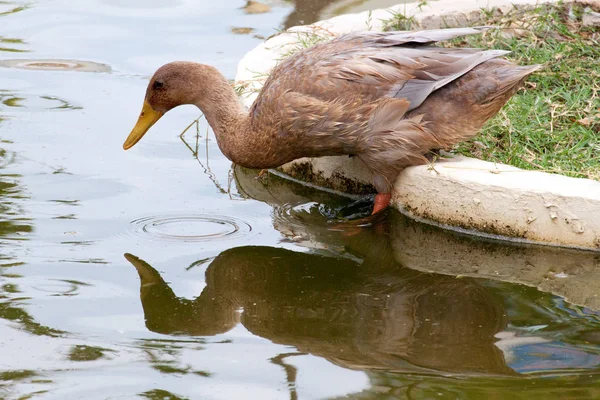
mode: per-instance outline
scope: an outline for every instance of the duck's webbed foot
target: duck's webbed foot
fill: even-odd
[[[374,206],[373,210],[372,215],[377,213],[385,209],[389,206],[391,198],[391,193],[378,193],[375,198]]]

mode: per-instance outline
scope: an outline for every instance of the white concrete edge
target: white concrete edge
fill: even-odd
[[[456,157],[449,160],[437,161],[433,167],[423,166],[407,168],[399,177],[394,189],[392,203],[404,212],[419,218],[434,221],[443,226],[451,226],[531,242],[599,250],[600,246],[600,182],[534,171],[525,171],[514,167],[463,157]],[[339,16],[307,26],[295,27],[274,36],[248,53],[239,63],[235,83],[243,86],[242,102],[248,107],[252,104],[270,71],[284,55],[297,46],[302,39],[315,34],[326,38],[353,31],[364,30],[381,30],[384,22],[396,11],[411,16],[424,28],[437,28],[443,25],[464,25],[478,16],[481,9],[499,8],[504,11],[516,5],[537,5],[539,0],[442,0],[430,3],[419,9],[416,3],[398,5],[391,8]],[[332,189],[343,190],[343,186],[335,186],[340,179],[365,184],[370,183],[370,175],[358,159],[345,157],[325,157],[313,159],[301,159],[284,166],[282,170],[293,175],[294,168],[300,165],[309,166],[313,173],[323,178]]]

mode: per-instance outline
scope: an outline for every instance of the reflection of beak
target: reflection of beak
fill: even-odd
[[[127,150],[135,145],[153,125],[157,121],[162,117],[163,113],[157,111],[152,108],[147,101],[144,101],[143,107],[140,115],[136,124],[123,145],[124,150]]]
[[[164,283],[163,279],[161,278],[159,273],[152,267],[147,263],[139,258],[129,253],[125,253],[124,256],[136,269],[139,275],[143,287],[144,286],[159,283]]]

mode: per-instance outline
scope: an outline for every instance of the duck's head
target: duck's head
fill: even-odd
[[[152,77],[148,85],[141,113],[136,124],[124,143],[122,147],[126,150],[134,146],[155,123],[168,111],[180,105],[187,104],[195,104],[199,97],[203,95],[202,75],[203,69],[207,66],[195,63],[182,61],[169,63],[159,68]]]

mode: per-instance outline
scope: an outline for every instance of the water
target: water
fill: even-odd
[[[600,339],[598,254],[479,241],[416,223],[390,211],[373,220],[344,221],[343,216],[360,217],[369,207],[251,171],[235,169],[220,153],[203,120],[178,137],[200,114],[194,107],[182,107],[166,115],[132,151],[123,152],[121,146],[138,115],[148,78],[160,64],[180,58],[211,63],[232,79],[240,57],[304,8],[323,10],[333,2],[275,3],[268,14],[244,14],[242,1],[190,1],[41,0],[0,2],[0,398],[84,399],[311,399],[334,398],[380,399],[599,398]],[[246,36],[230,32],[234,27],[255,29]]]

